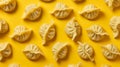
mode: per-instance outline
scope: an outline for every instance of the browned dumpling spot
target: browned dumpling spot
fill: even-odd
[[[34,44],[29,44],[31,45],[27,45],[23,51],[24,55],[30,60],[38,60],[42,55],[43,57],[43,54],[39,47],[38,46]]]
[[[94,58],[94,51],[93,47],[88,44],[83,44],[79,42],[78,43],[79,45],[78,50],[78,54],[82,59],[87,60],[91,60],[89,61],[94,62],[95,61]]]
[[[51,2],[55,0],[53,0],[40,0],[46,2]]]
[[[3,11],[8,12],[13,12],[16,8],[16,3],[17,5],[16,0],[0,0],[0,7]]]
[[[99,41],[103,40],[107,35],[108,37],[108,35],[103,28],[99,25],[94,25],[90,26],[87,30],[88,36],[91,40],[95,41]]]
[[[21,67],[20,64],[13,63],[8,66],[9,67]]]
[[[97,18],[98,17],[100,13],[100,9],[98,8],[94,5],[92,4],[88,4],[90,5],[86,5],[82,11],[80,12],[80,16],[81,15],[87,19],[89,20],[93,20]]]
[[[77,41],[80,36],[82,32],[81,27],[78,22],[77,19],[76,21],[74,17],[73,19],[72,19],[66,24],[65,31],[69,38],[70,37],[73,41]]]
[[[51,24],[43,24],[40,28],[40,32],[39,30],[40,36],[41,36],[43,41],[42,44],[45,45],[47,44],[45,43],[47,43],[55,38],[56,34],[56,29],[54,23],[49,23]]]
[[[117,47],[112,44],[109,44],[102,47],[103,48],[102,52],[105,58],[109,60],[115,60],[120,54],[120,53]]]
[[[8,32],[9,28],[8,24],[5,20],[1,19],[0,20],[0,33],[3,34],[7,32]]]
[[[15,28],[14,33],[11,37],[13,39],[19,42],[24,42],[30,39],[32,32],[32,30],[27,28],[24,26],[18,25],[20,26],[18,26]]]
[[[86,0],[72,0],[77,3],[85,1]]]
[[[105,0],[105,2],[108,6],[109,7],[113,10],[115,8],[120,7],[120,0]]]
[[[68,43],[63,43],[59,42],[55,44],[52,49],[53,54],[56,61],[62,60],[63,59],[67,57],[68,51]]]
[[[120,16],[113,16],[110,21],[110,26],[113,32],[114,38],[118,38],[120,33]]]
[[[1,61],[11,56],[12,54],[12,48],[10,44],[8,43],[0,43],[0,61]]]
[[[42,13],[42,9],[40,5],[32,4],[30,5],[28,5],[25,10],[23,15],[22,18],[26,20],[30,20],[33,21],[39,19]]]
[[[68,7],[68,6],[62,3],[57,3],[55,8],[51,14],[57,18],[60,19],[64,19],[71,15],[72,11],[74,10]]]

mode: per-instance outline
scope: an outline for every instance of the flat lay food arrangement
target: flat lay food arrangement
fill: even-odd
[[[120,65],[120,0],[0,0],[0,67],[119,67]]]

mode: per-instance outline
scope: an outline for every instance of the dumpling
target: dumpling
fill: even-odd
[[[80,62],[76,64],[71,64],[67,66],[69,67],[81,67],[81,63]]]
[[[55,0],[53,0],[40,0],[46,2],[51,2]]]
[[[102,67],[112,67],[110,65],[106,64],[102,65],[100,66]]]
[[[119,36],[120,32],[120,16],[115,16],[111,18],[110,22],[110,26],[113,32],[114,38],[117,38]]]
[[[108,6],[109,7],[113,10],[115,8],[120,7],[120,0],[105,0],[105,2]]]
[[[79,24],[77,20],[76,21],[74,17],[73,19],[68,22],[66,26],[65,31],[69,38],[70,37],[73,41],[77,41],[81,34],[82,30],[81,31],[81,26]]]
[[[66,58],[68,53],[68,43],[63,43],[59,42],[55,44],[52,49],[53,54],[56,61],[58,61]]]
[[[91,27],[87,29],[88,36],[91,40],[96,41],[98,41],[103,40],[107,35],[108,37],[108,35],[102,27],[98,25],[92,25]]]
[[[43,24],[40,28],[40,32],[39,30],[40,36],[41,36],[43,41],[42,44],[45,45],[46,45],[47,42],[53,40],[55,38],[56,34],[56,29],[54,23],[49,23],[51,24]]]
[[[75,1],[77,3],[85,1],[86,0],[72,0]]]
[[[40,5],[32,4],[30,6],[29,4],[26,8],[22,18],[26,20],[30,20],[33,21],[39,19],[42,13],[42,9]]]
[[[20,64],[12,63],[14,64],[11,64],[7,67],[21,67]]]
[[[14,31],[14,34],[10,37],[13,39],[19,42],[24,42],[28,40],[29,39],[30,39],[32,32],[32,30],[27,28],[24,26],[19,25],[19,26],[16,27]]]
[[[93,62],[95,61],[94,58],[94,49],[92,48],[93,47],[87,44],[83,44],[79,42],[78,43],[79,45],[78,50],[78,54],[81,58],[85,60],[89,60]]]
[[[100,9],[98,8],[94,5],[91,4],[84,7],[84,9],[80,12],[80,16],[81,15],[87,19],[92,20],[96,19],[96,17],[97,19],[100,13]]]
[[[71,14],[73,11],[74,10],[70,8],[66,5],[62,3],[57,3],[57,4],[54,10],[51,14],[57,18],[60,19],[64,19],[71,15]]]
[[[16,1],[17,0],[0,0],[0,7],[3,11],[7,12],[11,12],[15,10],[17,5],[15,4],[17,4]]]
[[[4,33],[8,32],[9,28],[8,24],[5,20],[1,19],[0,20],[0,34],[4,34]]]
[[[102,52],[105,58],[109,60],[115,60],[120,54],[120,53],[117,47],[112,44],[108,44],[108,45],[101,47],[103,48]]]
[[[12,54],[12,48],[10,44],[8,43],[0,43],[0,61],[2,61],[7,58],[11,56]]]
[[[30,60],[34,60],[32,61],[37,60],[42,56],[43,56],[43,53],[42,52],[38,46],[34,44],[29,44],[31,45],[27,45],[23,51],[24,55]]]

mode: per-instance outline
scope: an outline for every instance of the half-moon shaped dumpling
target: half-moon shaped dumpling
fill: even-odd
[[[56,29],[54,23],[49,23],[51,24],[43,24],[40,28],[40,32],[39,30],[40,36],[41,36],[43,40],[42,44],[44,45],[49,41],[53,40],[55,37],[56,33]]]
[[[8,32],[9,28],[8,24],[5,20],[1,19],[0,20],[0,33],[3,34],[7,32]]]
[[[20,64],[12,63],[14,64],[11,64],[7,67],[21,67]]]
[[[42,9],[40,5],[32,4],[30,6],[29,4],[26,8],[22,18],[26,20],[30,20],[33,21],[39,19],[42,13]]]
[[[53,0],[40,0],[46,2],[51,2],[55,0]]]
[[[56,61],[61,60],[67,57],[68,51],[68,43],[63,43],[59,42],[55,44],[52,49],[53,54]]]
[[[87,19],[92,20],[96,19],[99,15],[100,13],[100,9],[98,8],[94,5],[91,4],[84,7],[84,9],[80,12],[80,16],[81,15]]]
[[[76,64],[71,64],[67,66],[69,67],[81,67],[81,63],[80,62]]]
[[[96,41],[98,41],[103,40],[107,35],[108,37],[108,35],[102,27],[98,25],[92,25],[91,27],[87,29],[88,36],[91,40]]]
[[[110,22],[110,26],[113,32],[114,38],[117,38],[119,36],[120,32],[120,16],[115,16],[111,18]]]
[[[32,32],[32,30],[27,28],[24,26],[23,26],[20,25],[16,27],[14,31],[14,33],[11,37],[15,40],[19,42],[24,42],[28,40],[29,39],[30,39]]]
[[[104,49],[102,51],[105,58],[109,60],[115,60],[120,54],[120,53],[117,47],[112,44],[108,44],[108,45],[101,47]]]
[[[31,45],[27,45],[23,51],[23,52],[25,55],[29,60],[34,60],[32,61],[37,60],[42,56],[43,56],[43,54],[39,47],[38,46],[34,44],[29,44]]]
[[[78,50],[78,54],[81,58],[85,60],[89,60],[93,62],[95,61],[93,57],[94,57],[94,49],[92,48],[93,47],[87,44],[83,44],[79,42],[78,43],[79,45]]]
[[[11,56],[12,54],[12,48],[10,44],[8,43],[0,43],[0,61],[1,61]]]
[[[54,10],[51,14],[57,18],[60,19],[65,19],[66,18],[72,13],[73,9],[70,8],[66,5],[62,3],[57,3],[57,4]]]
[[[111,66],[107,64],[103,64],[103,65],[100,66],[102,67],[111,67]]]
[[[3,11],[7,12],[11,12],[15,10],[17,5],[15,4],[17,4],[16,1],[17,0],[0,0],[0,7]]]
[[[78,22],[78,21],[73,18],[73,19],[68,22],[66,26],[65,31],[69,38],[70,37],[73,41],[77,41],[81,34],[82,30],[81,31],[81,27]]]
[[[108,6],[109,7],[113,10],[115,8],[120,7],[120,0],[105,0],[105,2]]]
[[[83,0],[72,0],[77,3],[85,1]]]

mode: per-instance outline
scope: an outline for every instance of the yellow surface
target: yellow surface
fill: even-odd
[[[101,64],[108,64],[112,66],[113,67],[119,67],[120,65],[120,59],[118,59],[114,61],[109,61],[105,59],[101,52],[101,47],[99,46],[105,45],[111,43],[115,44],[120,50],[120,38],[116,39],[113,38],[112,30],[110,29],[109,24],[110,18],[115,15],[120,16],[120,10],[119,8],[114,11],[110,10],[110,8],[105,5],[104,0],[86,0],[85,2],[78,4],[75,3],[71,0],[55,0],[54,2],[48,3],[41,2],[40,0],[17,0],[18,6],[17,5],[17,10],[13,13],[6,13],[1,10],[0,11],[0,18],[2,18],[6,20],[9,24],[10,30],[7,34],[0,36],[0,42],[10,42],[13,48],[13,54],[12,58],[10,58],[3,62],[0,62],[0,67],[6,67],[11,63],[18,63],[23,67],[44,67],[44,65],[48,64],[52,64],[56,67],[67,67],[68,64],[74,64],[80,62],[81,62],[83,67],[100,67]],[[79,40],[83,42],[86,42],[92,46],[94,46],[93,47],[95,51],[95,60],[96,64],[92,63],[93,62],[83,60],[79,57],[77,53],[77,49],[78,45],[74,43],[71,39],[67,37],[64,31],[64,30],[66,23],[73,17],[75,17],[79,22],[79,23],[82,27],[82,35]],[[39,29],[41,25],[45,23],[49,23],[52,20],[54,20],[57,28],[57,35],[56,40],[52,41],[47,45],[49,46],[41,46],[42,40],[39,34]],[[23,13],[26,6],[30,4],[41,4],[41,6],[43,9],[43,13],[41,19],[38,21],[33,22],[21,20],[23,19],[21,17]],[[17,25],[23,25],[29,28],[32,28],[34,33],[33,32],[32,38],[31,40],[24,43],[19,43],[11,39],[9,36],[13,33],[14,29]],[[90,26],[94,24],[98,24],[102,26],[109,34],[110,36],[109,38],[104,40],[105,41],[98,42],[94,42],[89,39],[85,30]],[[59,41],[60,42],[69,42],[70,46],[71,44],[70,52],[67,59],[65,60],[63,60],[59,63],[58,63],[54,60],[53,55],[51,49],[54,44]],[[74,9],[74,11],[71,17],[67,19],[63,20],[59,20],[50,15],[50,11],[52,11],[57,2],[61,2],[66,4],[70,7]],[[45,58],[38,61],[31,61],[26,58],[22,52],[22,51],[27,44],[33,44],[31,43],[36,44],[40,47],[44,54]],[[94,21],[90,21],[84,18],[78,14],[79,10],[80,12],[84,6],[88,4],[93,4],[100,8],[103,13],[98,19]]]

